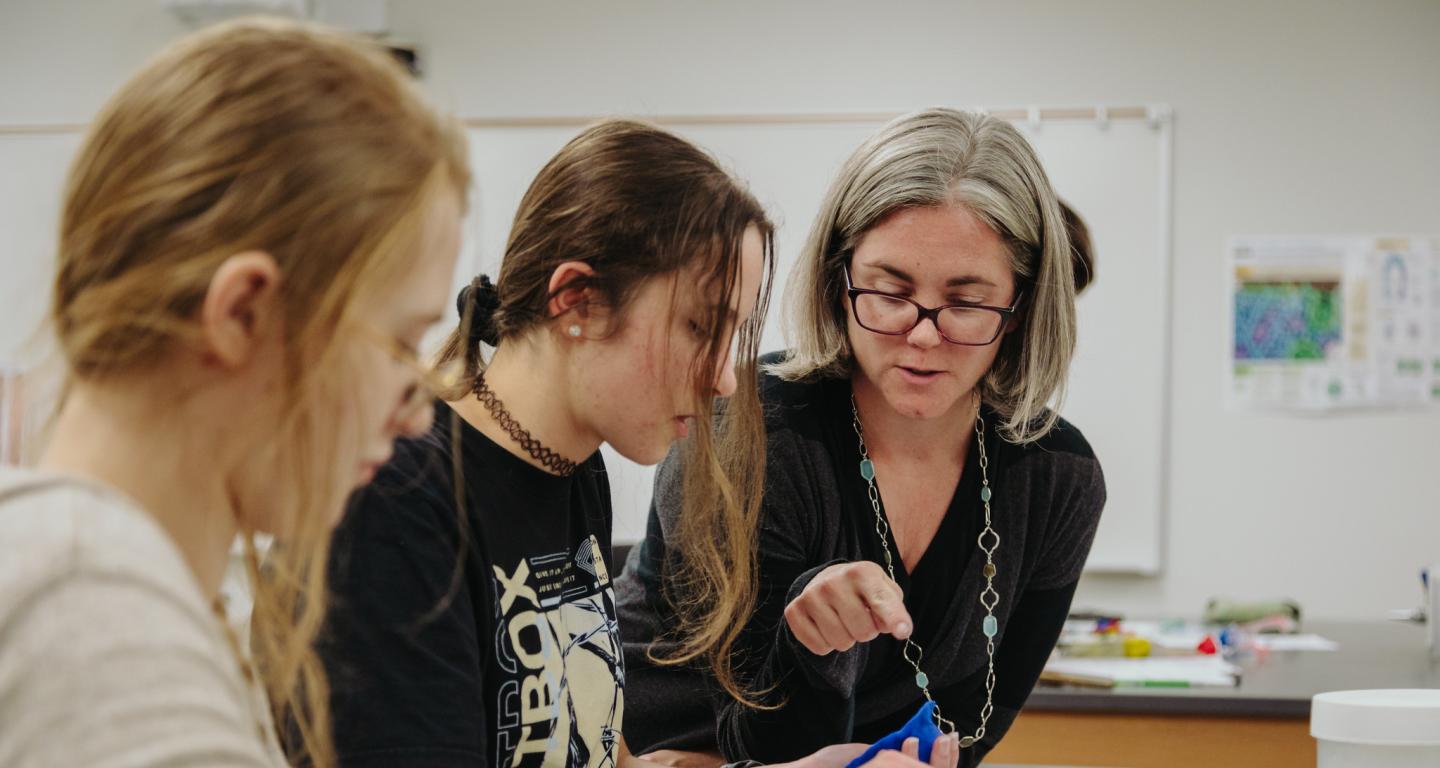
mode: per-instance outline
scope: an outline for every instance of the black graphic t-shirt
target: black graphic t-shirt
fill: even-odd
[[[598,451],[569,478],[556,477],[522,461],[461,420],[443,403],[436,403],[435,427],[421,438],[400,441],[396,455],[369,487],[357,493],[335,538],[330,565],[331,609],[318,646],[331,682],[335,741],[341,766],[447,767],[452,766],[613,766],[617,760],[623,711],[624,670],[609,570],[611,525],[610,490]],[[457,489],[452,468],[452,423],[458,432],[463,481]]]

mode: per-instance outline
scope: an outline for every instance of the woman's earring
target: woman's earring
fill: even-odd
[[[582,332],[581,326],[577,324],[573,324],[568,327],[567,331],[570,336],[576,338],[580,337]]]

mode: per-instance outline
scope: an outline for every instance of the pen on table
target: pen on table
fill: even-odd
[[[1041,673],[1040,681],[1045,683],[1061,685],[1071,685],[1081,687],[1110,689],[1116,687],[1116,682],[1111,678],[1078,674],[1062,673],[1046,670]]]

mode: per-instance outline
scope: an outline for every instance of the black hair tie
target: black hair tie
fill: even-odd
[[[474,348],[480,341],[492,346],[498,345],[499,337],[496,316],[500,303],[498,289],[486,274],[477,277],[458,294],[456,304],[457,310],[462,320],[469,314],[470,320],[467,339],[470,347]]]

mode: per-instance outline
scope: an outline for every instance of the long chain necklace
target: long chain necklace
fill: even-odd
[[[531,436],[509,413],[496,395],[487,385],[482,371],[476,375],[473,389],[476,397],[504,431],[534,459],[559,476],[565,477],[573,474],[579,466],[576,462],[560,455]]]
[[[986,698],[979,714],[979,724],[973,735],[964,736],[958,741],[961,748],[971,747],[983,738],[989,718],[993,711],[993,695],[996,679],[994,663],[995,638],[998,633],[998,620],[993,613],[1000,599],[993,582],[997,572],[993,557],[999,543],[998,533],[992,528],[990,503],[993,495],[988,481],[988,461],[984,437],[985,424],[977,406],[976,432],[982,483],[979,495],[984,509],[984,527],[977,538],[977,545],[987,558],[982,572],[986,580],[985,588],[980,594],[979,601],[986,611],[982,626],[986,641],[987,659]],[[896,582],[889,538],[889,526],[883,513],[876,483],[874,465],[869,456],[857,407],[852,393],[851,399],[853,428],[858,438],[861,458],[859,465],[861,477],[868,483],[868,496],[875,514],[875,529],[882,546],[886,570],[892,582]],[[929,689],[929,678],[922,669],[923,648],[913,641],[913,635],[905,640],[903,656],[915,670],[915,683],[929,702],[935,701]],[[955,733],[955,723],[942,715],[939,705],[936,701],[934,715],[937,726],[945,733]]]

